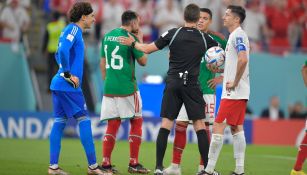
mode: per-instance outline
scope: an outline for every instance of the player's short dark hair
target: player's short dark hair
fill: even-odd
[[[74,23],[79,21],[83,15],[88,15],[92,13],[93,11],[91,4],[88,2],[78,2],[76,3],[72,6],[72,7],[69,12],[69,16],[70,22],[74,22]]]
[[[133,11],[129,10],[128,10],[124,12],[121,17],[122,25],[125,26],[130,25],[131,21],[136,20],[138,17],[137,13]]]
[[[198,22],[198,21],[200,17],[200,8],[195,4],[190,4],[186,6],[184,10],[184,19],[186,22],[190,22],[195,23],[193,22]]]
[[[245,9],[243,7],[234,5],[230,5],[226,8],[229,9],[230,9],[232,13],[236,14],[240,19],[240,24],[242,24],[245,19],[246,15]]]
[[[200,8],[200,12],[204,12],[209,14],[211,20],[212,18],[212,11],[208,8]]]

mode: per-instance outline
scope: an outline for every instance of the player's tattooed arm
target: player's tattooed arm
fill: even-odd
[[[214,73],[223,73],[224,71],[224,69],[214,66],[210,64],[208,64],[206,65],[209,70]]]
[[[214,89],[218,83],[219,85],[221,82],[222,84],[223,78],[222,74],[221,76],[216,77],[209,80],[208,81],[207,83],[209,88],[210,88]]]

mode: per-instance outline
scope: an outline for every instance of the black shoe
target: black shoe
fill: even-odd
[[[213,173],[209,173],[204,170],[203,170],[199,172],[195,175],[220,175],[222,174],[217,171],[215,169]]]
[[[115,165],[108,165],[106,166],[102,165],[101,168],[102,171],[107,172],[112,172],[114,174],[119,174],[119,172],[115,167]]]
[[[229,175],[246,175],[244,173],[238,174],[234,172],[230,172],[232,173]]]
[[[144,167],[142,164],[138,163],[139,164],[133,165],[129,164],[128,167],[128,172],[132,174],[146,174],[150,173],[150,170]]]

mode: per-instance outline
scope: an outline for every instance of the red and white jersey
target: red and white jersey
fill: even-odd
[[[223,84],[222,99],[249,99],[250,91],[249,70],[249,53],[250,47],[248,38],[247,34],[243,31],[241,27],[237,27],[230,35],[226,46],[225,52],[226,54],[224,72]],[[248,62],[244,72],[240,80],[238,85],[235,89],[231,91],[227,91],[226,88],[226,83],[228,82],[232,82],[235,80],[235,76],[237,71],[238,53],[243,50],[245,50],[247,55]]]

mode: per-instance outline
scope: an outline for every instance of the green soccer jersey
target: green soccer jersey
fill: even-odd
[[[203,94],[214,94],[215,90],[211,88],[208,87],[208,83],[207,82],[211,79],[215,77],[215,73],[212,72],[207,68],[206,63],[203,56],[200,67],[200,71],[199,80],[201,88]],[[213,32],[209,32],[208,34],[216,41],[220,44],[223,49],[227,48],[226,47],[227,42],[222,34]]]
[[[101,53],[101,57],[106,59],[106,77],[104,83],[104,94],[112,96],[125,96],[133,94],[134,92],[138,90],[135,75],[135,59],[140,59],[144,54],[144,53],[134,48],[120,44],[118,38],[122,36],[128,37],[128,32],[124,29],[120,28],[116,28],[105,35],[102,41]]]

